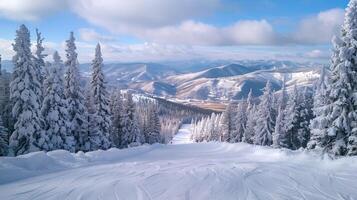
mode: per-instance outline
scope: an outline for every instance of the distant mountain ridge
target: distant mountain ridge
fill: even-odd
[[[182,99],[215,100],[240,99],[246,97],[251,88],[254,96],[258,96],[262,94],[261,90],[269,79],[272,83],[274,90],[279,90],[284,76],[288,78],[288,88],[295,84],[303,86],[311,86],[318,77],[321,64],[307,63],[297,63],[289,61],[263,60],[243,60],[230,63],[226,61],[212,62],[202,62],[200,67],[199,62],[190,63],[189,61],[185,62],[177,62],[188,66],[182,66],[182,71],[177,63],[171,62],[165,64],[151,63],[106,63],[103,69],[108,83],[111,87],[119,87],[123,89],[132,89],[142,93],[146,93],[160,96],[164,96]],[[80,66],[83,76],[89,78],[91,74],[91,67],[90,63],[80,64]],[[3,68],[10,72],[12,68],[12,61],[2,61]],[[194,72],[184,72],[188,70]]]

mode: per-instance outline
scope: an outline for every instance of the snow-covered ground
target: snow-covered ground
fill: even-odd
[[[191,139],[192,130],[192,125],[190,124],[183,124],[180,128],[176,135],[174,137],[172,141],[171,140],[171,144],[186,144],[193,143],[193,141]]]
[[[317,200],[336,199],[352,200],[357,199],[357,157],[347,158],[336,160],[323,159],[319,156],[312,153],[288,151],[244,144],[207,143],[199,144],[171,145],[160,145],[144,146],[121,150],[115,149],[85,153],[72,154],[61,150],[47,153],[41,152],[33,153],[13,158],[0,158],[0,200],[15,199],[124,199],[161,199],[165,200],[184,199],[225,199],[258,199],[262,200],[293,199],[310,199]]]

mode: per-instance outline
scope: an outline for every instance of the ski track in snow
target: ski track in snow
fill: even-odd
[[[171,142],[171,144],[189,144],[194,142],[191,140],[192,130],[192,125],[190,124],[183,124],[180,128],[176,135],[174,137]]]
[[[145,200],[182,200],[210,199],[225,200],[237,199],[268,200],[286,199],[299,200],[357,200],[357,157],[334,160],[324,159],[313,152],[293,151],[275,149],[245,144],[207,143],[200,144],[160,145],[144,146],[120,150],[116,149],[74,154],[61,150],[47,153],[41,152],[32,153],[14,158],[0,158],[0,200],[17,199],[41,199],[45,200],[54,199],[62,200],[66,199]],[[190,128],[183,125],[183,129]]]

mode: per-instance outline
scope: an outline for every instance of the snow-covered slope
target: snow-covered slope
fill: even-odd
[[[192,125],[190,124],[183,124],[180,128],[177,133],[174,137],[170,143],[171,144],[177,145],[178,144],[186,144],[193,143],[193,140],[191,139],[192,131]]]
[[[174,69],[170,68],[170,67],[159,64],[153,63],[116,63],[112,64],[105,64],[103,69],[106,76],[109,82],[114,83],[119,81],[127,83],[136,82],[151,81],[156,80],[160,80],[168,76],[173,75],[177,73]],[[81,65],[81,69],[84,73],[85,76],[89,76],[91,73],[90,65],[88,64]]]
[[[129,88],[135,89],[142,92],[147,92],[147,93],[159,96],[165,96],[169,95],[173,96],[176,95],[176,87],[173,85],[165,82],[155,81],[151,81],[147,82],[131,83],[129,86]]]
[[[161,145],[143,146],[124,150],[112,149],[105,151],[72,154],[65,151],[55,151],[47,153],[39,152],[13,158],[0,158],[0,199],[4,200],[15,199],[49,200],[54,199],[107,199],[144,200],[148,199],[179,200],[184,199],[207,200],[211,199],[224,200],[238,199],[261,200],[290,200],[311,199],[315,200],[338,199],[353,200],[357,198],[357,173],[357,157],[349,157],[336,160],[323,159],[319,156],[312,153],[288,151],[244,144],[202,143],[203,144]]]
[[[214,78],[227,77],[245,74],[254,71],[254,70],[238,64],[227,64],[229,65],[218,66],[220,67],[215,67],[205,70],[199,72],[183,74],[179,75],[169,76],[166,80],[166,81],[174,84],[178,84],[198,79],[203,78]]]

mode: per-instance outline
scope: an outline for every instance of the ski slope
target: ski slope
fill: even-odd
[[[70,199],[143,200],[157,199],[162,200],[207,200],[211,199],[224,200],[242,199],[257,200],[275,200],[284,199],[299,200],[304,199],[311,200],[357,200],[357,157],[334,160],[323,158],[317,154],[300,151],[294,152],[244,144],[207,143],[199,144],[171,145],[160,145],[144,146],[121,150],[116,149],[74,154],[61,150],[46,153],[42,152],[33,153],[13,158],[0,158],[0,200],[16,199],[47,200],[56,199],[61,200]]]
[[[174,137],[171,142],[171,144],[186,144],[193,143],[192,139],[191,141],[192,129],[192,125],[190,124],[183,124],[180,128],[176,135]]]

